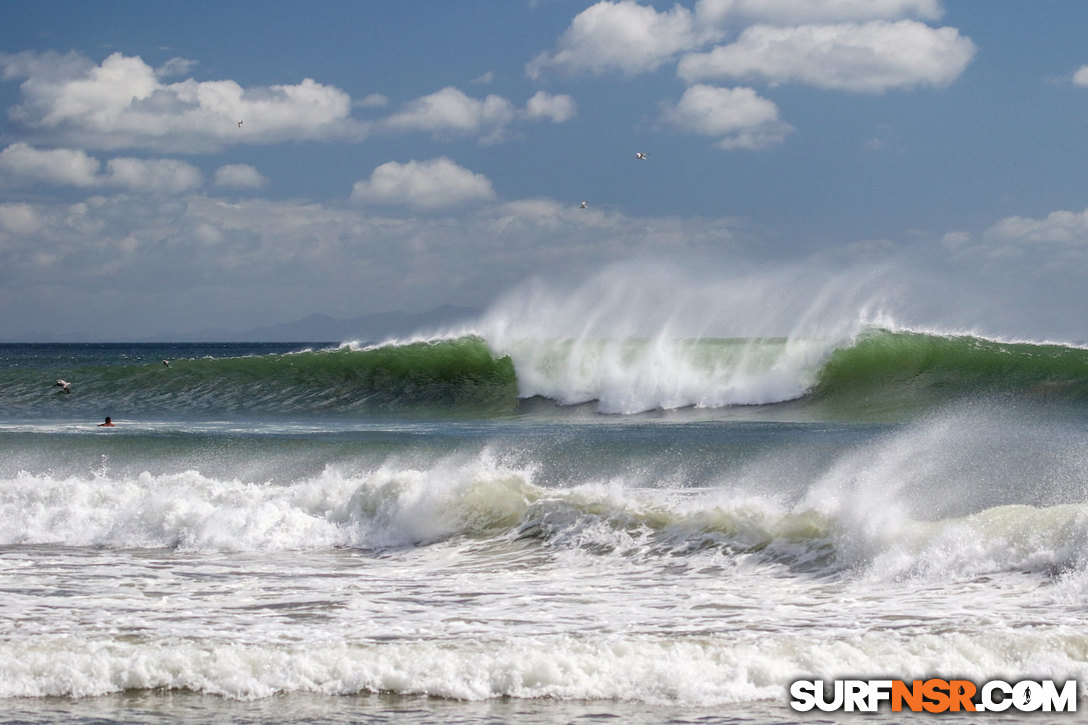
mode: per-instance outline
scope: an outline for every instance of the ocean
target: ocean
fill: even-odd
[[[0,722],[45,722],[770,723],[783,722],[1020,721],[1022,714],[797,712],[790,707],[790,683],[800,679],[1076,680],[1082,698],[1088,690],[1088,351],[1079,345],[901,328],[873,323],[834,336],[722,337],[660,333],[553,337],[468,330],[381,343],[203,344],[6,344],[0,350]],[[1080,713],[1032,713],[1032,723],[1073,722]]]

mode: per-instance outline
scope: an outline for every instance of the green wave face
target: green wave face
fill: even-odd
[[[948,401],[975,398],[1012,397],[1055,404],[1088,402],[1088,350],[1057,344],[1016,343],[1002,342],[971,336],[947,336],[922,333],[873,330],[862,335],[850,346],[835,350],[821,368],[816,383],[807,397],[812,403],[831,407],[841,412],[851,411],[857,415],[884,413],[891,417],[933,407]]]
[[[588,404],[598,412],[624,414],[676,409],[713,410],[722,415],[840,420],[903,420],[952,401],[976,398],[1040,401],[1052,406],[1088,404],[1088,349],[1056,344],[1008,343],[973,337],[871,329],[847,344],[785,339],[634,339],[589,341],[531,340],[498,352],[477,336],[356,349],[346,346],[337,349],[228,357],[177,358],[169,365],[87,361],[73,368],[0,368],[0,406],[12,415],[153,415],[160,413],[212,416],[240,413],[277,416],[288,415],[361,414],[375,411],[490,416],[542,410],[525,399],[541,399],[547,408]],[[52,385],[60,370],[72,383],[72,394],[64,394]]]
[[[279,415],[346,413],[380,410],[461,410],[473,414],[499,414],[512,411],[517,405],[516,377],[510,359],[494,356],[482,339],[466,338],[363,349],[352,348],[237,357],[174,359],[170,365],[88,365],[65,371],[74,392],[62,396],[47,374],[24,370],[0,370],[0,403],[10,411],[112,411],[112,415],[151,415],[157,412],[182,412],[200,416],[240,413]]]

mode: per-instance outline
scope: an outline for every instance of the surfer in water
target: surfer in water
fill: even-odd
[[[106,416],[104,422],[98,425],[98,427],[116,427],[112,421],[110,416]]]

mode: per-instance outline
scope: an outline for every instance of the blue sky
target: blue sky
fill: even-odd
[[[53,338],[74,331],[112,340],[217,327],[244,329],[319,313],[348,317],[399,309],[416,313],[444,303],[486,308],[527,287],[552,289],[552,297],[624,295],[645,285],[760,288],[761,305],[858,281],[872,299],[850,298],[857,308],[877,306],[900,323],[1032,338],[1086,339],[1088,212],[1088,4],[1073,0],[965,2],[928,0],[689,0],[677,3],[504,0],[500,2],[12,2],[5,3],[0,49],[0,340]]]

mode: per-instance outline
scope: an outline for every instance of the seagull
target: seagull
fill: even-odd
[[[588,206],[588,201],[582,201],[579,208],[582,209],[586,209]]]
[[[634,157],[639,160],[646,160],[647,157],[645,153],[641,152],[637,152]]]
[[[70,383],[61,379],[56,381],[55,386],[61,387],[64,392],[70,394],[71,390],[70,389]]]
[[[241,120],[237,122],[237,126],[240,128],[243,124],[243,120],[242,122]]]
[[[164,359],[162,362],[163,366],[168,367],[169,367],[170,364],[169,361]]]

